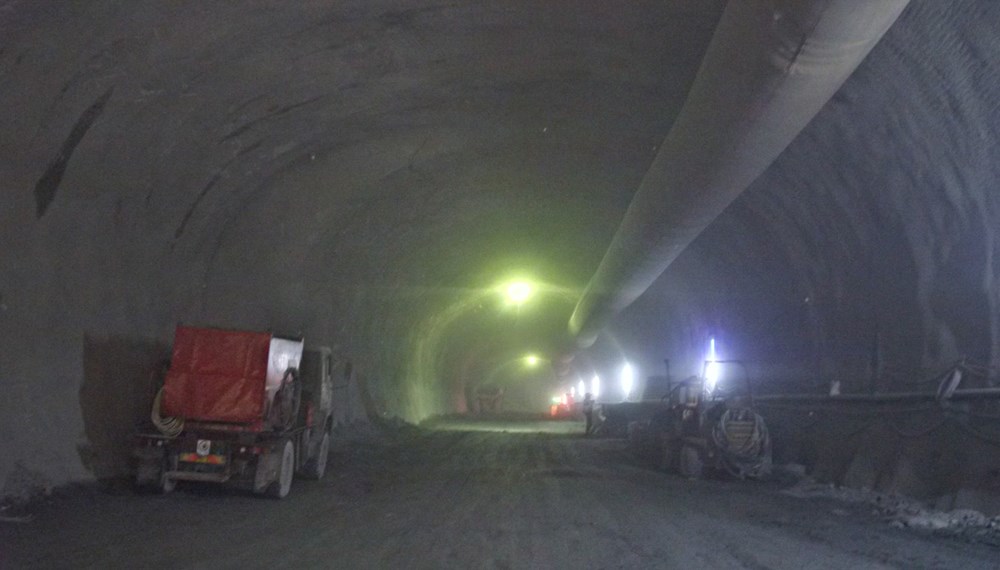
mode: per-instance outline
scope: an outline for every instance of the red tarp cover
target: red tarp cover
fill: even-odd
[[[271,335],[267,333],[247,332],[197,328],[179,326],[176,330],[171,365],[165,381],[162,408],[162,415],[203,421],[246,423],[262,419],[265,407],[265,383],[267,375]]]

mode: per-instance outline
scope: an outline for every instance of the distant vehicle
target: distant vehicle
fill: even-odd
[[[326,470],[332,426],[332,351],[323,347],[305,349],[303,339],[285,338],[266,333],[179,326],[176,330],[171,363],[164,382],[153,403],[150,428],[136,435],[136,485],[165,492],[173,491],[177,481],[197,481],[223,484],[282,499],[289,494],[294,474],[313,479],[322,478]]]
[[[556,419],[569,419],[578,415],[577,407],[572,393],[566,393],[561,396],[554,397],[551,402],[550,407],[550,417]]]
[[[478,414],[498,414],[503,412],[503,405],[504,391],[502,387],[492,386],[478,386],[475,391],[475,409]]]

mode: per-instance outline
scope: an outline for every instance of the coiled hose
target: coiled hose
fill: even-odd
[[[155,396],[150,416],[152,422],[161,433],[171,439],[177,437],[183,431],[185,423],[183,418],[171,417],[162,417],[160,413],[163,388],[162,386]]]
[[[748,477],[756,478],[767,474],[771,467],[771,447],[767,427],[762,417],[749,408],[733,408],[725,411],[717,424],[713,427],[712,434],[715,445],[720,450],[724,465],[730,474],[741,479]]]

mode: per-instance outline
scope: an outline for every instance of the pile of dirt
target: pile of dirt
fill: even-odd
[[[866,489],[857,489],[838,487],[832,484],[822,484],[809,479],[803,479],[794,486],[781,492],[799,498],[825,498],[850,503],[867,505],[873,509],[874,514],[882,518],[894,527],[913,529],[938,535],[950,536],[966,540],[1000,546],[1000,516],[990,517],[980,512],[968,509],[960,509],[949,511],[936,510],[917,500],[899,495],[883,493]]]

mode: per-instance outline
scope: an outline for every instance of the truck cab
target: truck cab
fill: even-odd
[[[334,420],[332,412],[333,406],[333,362],[332,351],[326,347],[305,348],[301,360],[299,378],[302,383],[302,392],[301,421],[305,428],[301,441],[300,456],[307,458],[300,467],[299,474],[308,478],[319,479],[324,475],[328,458]]]

